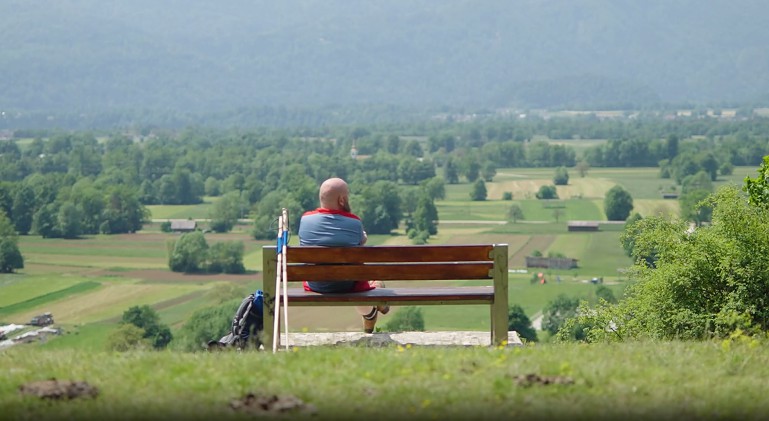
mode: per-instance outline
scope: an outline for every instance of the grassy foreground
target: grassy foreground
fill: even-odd
[[[47,351],[36,348],[16,347],[0,353],[0,408],[4,419],[130,419],[134,418],[221,419],[246,419],[254,416],[233,411],[228,403],[249,393],[293,396],[316,408],[315,416],[290,414],[290,418],[335,419],[513,419],[759,419],[769,412],[769,401],[765,397],[769,366],[769,351],[766,342],[743,338],[722,342],[656,342],[584,345],[573,344],[528,346],[524,348],[425,348],[397,347],[375,348],[304,348],[276,355],[266,352],[183,353],[159,352],[112,353],[73,351]],[[53,377],[62,380],[83,380],[100,389],[95,399],[49,402],[19,394],[18,387],[24,383]],[[564,384],[525,383],[517,378],[529,374],[560,379]]]

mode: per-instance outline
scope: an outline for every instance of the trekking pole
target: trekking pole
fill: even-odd
[[[282,233],[283,229],[283,216],[281,215],[278,220],[277,249],[276,247],[277,257],[277,267],[275,285],[275,304],[272,349],[273,353],[277,352],[278,343],[280,339],[280,326],[279,322],[280,314],[280,304],[282,268],[282,257],[283,259],[282,250],[283,248],[282,243],[283,237]]]
[[[288,242],[289,222],[287,209],[283,207],[282,212],[283,227],[282,252],[283,257],[281,261],[282,265],[283,301],[284,320],[286,340],[285,346],[287,351],[289,348],[289,341],[288,318],[287,285],[287,252]]]

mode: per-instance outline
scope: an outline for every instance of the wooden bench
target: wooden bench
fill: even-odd
[[[287,253],[287,282],[316,281],[364,280],[400,281],[404,282],[387,282],[387,287],[359,293],[318,293],[305,291],[301,286],[288,288],[288,306],[425,305],[486,304],[490,306],[490,328],[492,345],[506,343],[508,339],[508,244],[490,245],[452,245],[344,247],[315,247],[303,246],[289,247]],[[263,251],[264,330],[263,342],[266,349],[271,349],[275,308],[275,284],[277,259],[275,246],[264,246]],[[487,286],[400,287],[410,281],[443,281],[448,280],[491,280]]]

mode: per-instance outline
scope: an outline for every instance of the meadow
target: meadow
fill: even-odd
[[[769,350],[765,339],[737,337],[723,341],[685,342],[642,342],[588,345],[559,344],[518,347],[431,347],[391,346],[363,349],[352,346],[301,348],[275,354],[265,352],[179,353],[173,351],[116,353],[75,349],[42,349],[32,353],[17,347],[4,351],[0,363],[0,406],[4,419],[214,419],[250,419],[257,415],[320,420],[355,419],[564,419],[575,420],[644,419],[666,420],[697,419],[764,419],[769,407],[764,388],[769,372]],[[98,389],[98,397],[47,401],[19,393],[20,385],[51,378],[82,381]],[[237,411],[250,393],[281,404],[252,409],[252,413]]]
[[[605,190],[618,183],[631,192],[642,216],[664,213],[677,215],[677,202],[660,198],[659,187],[671,181],[658,179],[654,168],[592,168],[584,178],[572,173],[569,186],[559,188],[560,200],[540,201],[532,197],[541,184],[550,184],[554,169],[499,169],[493,182],[487,183],[489,199],[481,202],[470,202],[470,184],[446,185],[446,199],[436,202],[440,218],[439,233],[429,241],[436,244],[508,243],[509,247],[510,302],[521,305],[530,318],[535,318],[550,301],[560,294],[588,299],[594,296],[596,286],[588,281],[598,276],[619,298],[627,284],[622,273],[631,263],[618,242],[624,225],[606,224],[602,203]],[[134,305],[150,305],[158,311],[162,321],[177,331],[195,310],[216,304],[216,287],[229,283],[244,296],[261,286],[261,246],[273,242],[252,240],[247,223],[239,226],[230,234],[205,234],[209,243],[227,240],[243,241],[245,248],[244,264],[249,272],[243,275],[188,275],[169,272],[167,265],[166,243],[179,235],[161,232],[155,221],[139,233],[113,236],[89,236],[78,240],[44,239],[34,236],[21,236],[19,244],[27,266],[20,273],[0,275],[0,323],[25,323],[36,314],[52,312],[58,324],[72,334],[45,343],[42,348],[99,347],[125,310]],[[427,330],[488,330],[488,309],[484,306],[424,306],[423,311]],[[303,308],[291,309],[291,329],[297,331],[360,330],[360,320],[353,310],[341,308]],[[578,268],[569,270],[525,269],[525,257],[535,252],[564,255],[578,260]],[[202,204],[182,207],[164,206],[150,207],[153,220],[181,217],[205,218],[215,198],[207,198]],[[595,220],[603,222],[597,232],[567,232],[568,220]],[[409,244],[408,238],[401,232],[390,235],[371,235],[369,245]],[[507,210],[513,202],[523,209],[524,218],[514,223],[505,221]],[[755,168],[741,168],[717,184],[738,183]],[[533,273],[543,271],[548,282],[544,285],[531,282]],[[513,201],[501,200],[502,193],[512,192]]]

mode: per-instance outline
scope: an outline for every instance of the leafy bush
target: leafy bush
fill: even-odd
[[[242,298],[233,298],[214,306],[200,309],[194,312],[178,332],[176,340],[174,342],[174,348],[186,351],[194,351],[201,350],[208,341],[213,340],[217,340],[226,334],[230,331],[233,315],[242,301]]]
[[[409,306],[398,310],[395,312],[385,325],[385,329],[392,332],[411,331],[424,331],[424,320],[421,308],[413,306]]]
[[[514,304],[509,307],[508,316],[508,330],[517,332],[520,337],[529,341],[535,342],[538,340],[536,331],[533,327],[531,321],[519,304]]]
[[[606,193],[604,200],[604,209],[608,220],[613,221],[623,221],[627,219],[633,209],[633,200],[631,194],[617,184]]]
[[[553,183],[556,185],[568,185],[569,177],[568,171],[565,167],[561,166],[556,169],[555,174],[553,179]]]
[[[576,316],[579,303],[579,299],[562,294],[559,294],[556,298],[548,303],[543,310],[543,315],[542,326],[543,330],[547,331],[554,335],[560,330],[566,320]]]
[[[470,193],[471,200],[476,201],[482,201],[486,200],[487,196],[487,189],[485,183],[482,179],[477,179],[474,183],[472,189]]]
[[[635,224],[633,255],[637,263],[632,267],[631,278],[637,282],[629,286],[625,298],[616,305],[601,303],[597,307],[580,311],[580,322],[591,324],[587,338],[593,340],[628,338],[680,339],[698,339],[727,336],[734,331],[752,332],[769,330],[769,309],[766,305],[766,287],[769,283],[769,251],[769,209],[749,204],[736,187],[724,187],[708,200],[713,209],[713,223],[690,232],[687,224],[680,220],[670,221],[657,217],[645,218]],[[653,268],[645,259],[651,255],[657,256]]]
[[[506,191],[504,192],[503,193],[502,200],[509,201],[513,199],[513,196],[512,192]]]
[[[557,190],[554,185],[542,185],[539,189],[535,196],[536,198],[541,200],[548,199],[558,199]]]
[[[156,311],[147,305],[135,306],[128,309],[123,314],[121,323],[124,325],[129,324],[137,327],[143,331],[143,337],[154,349],[161,349],[166,347],[173,337],[168,326],[160,322],[160,318]],[[129,331],[124,329],[124,333]]]

